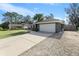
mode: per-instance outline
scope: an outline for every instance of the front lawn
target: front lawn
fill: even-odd
[[[0,31],[0,39],[8,37],[13,36],[24,34],[28,32],[27,30],[9,30],[5,31]]]

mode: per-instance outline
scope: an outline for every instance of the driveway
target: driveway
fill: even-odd
[[[27,51],[26,51],[19,56],[79,56],[79,32],[71,31],[64,31],[64,33],[60,33],[54,34],[49,37],[38,44],[33,47]]]
[[[25,51],[26,51],[31,48],[35,45],[44,40],[49,36],[52,34],[46,33],[34,32],[30,32],[32,33],[29,33],[21,35],[10,37],[4,39],[0,39],[0,56],[15,56],[19,55]]]

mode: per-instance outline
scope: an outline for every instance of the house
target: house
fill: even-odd
[[[19,28],[28,29],[28,24],[9,24],[9,29],[18,29]]]
[[[53,19],[55,20],[46,20],[39,22],[31,24],[9,24],[9,28],[11,29],[15,29],[19,27],[20,28],[29,29],[30,30],[43,32],[56,33],[60,32],[64,30],[64,22],[56,19],[57,20]]]
[[[25,24],[21,27],[24,29],[28,29],[30,26],[30,24]]]
[[[53,21],[47,21],[37,22],[36,25],[36,31],[47,32],[53,33],[57,33],[64,30],[64,22],[63,21],[55,20]]]

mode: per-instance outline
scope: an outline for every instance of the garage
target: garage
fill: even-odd
[[[62,31],[64,28],[64,22],[62,21],[50,21],[46,22],[39,22],[35,24],[39,26],[36,26],[36,29],[38,29],[38,31],[43,32],[47,32],[56,33]]]
[[[40,24],[39,27],[40,25],[39,30],[39,31],[48,32],[55,32],[55,24]]]

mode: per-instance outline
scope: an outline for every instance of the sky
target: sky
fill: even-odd
[[[51,12],[54,16],[54,18],[55,18],[66,21],[66,15],[65,8],[68,8],[69,6],[69,4],[67,3],[0,3],[0,23],[2,23],[2,21],[1,21],[3,17],[2,14],[6,13],[7,11],[10,12],[16,12],[20,14],[25,16],[28,15],[32,16],[32,18],[35,14],[39,13],[43,13],[45,16],[50,14]]]

